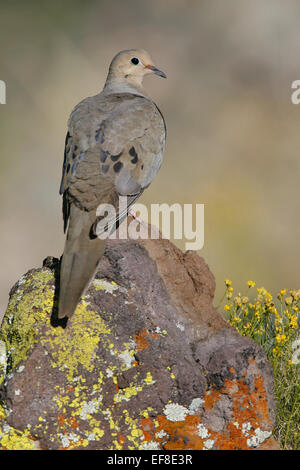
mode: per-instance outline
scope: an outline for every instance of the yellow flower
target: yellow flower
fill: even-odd
[[[298,300],[299,296],[299,291],[293,290],[291,290],[290,293],[291,297],[292,295],[293,300]]]
[[[231,285],[231,281],[227,279],[225,281],[225,285],[228,287],[232,286]]]
[[[230,307],[227,303],[224,307],[224,310],[229,311],[230,309]]]
[[[249,280],[248,283],[248,287],[251,288],[255,286],[255,282],[251,280]]]
[[[278,316],[278,312],[275,306],[274,305],[270,305],[269,308],[270,312],[276,316]]]
[[[239,317],[235,316],[233,320],[237,323],[241,322],[241,319]]]
[[[287,297],[285,300],[286,305],[291,305],[293,301],[293,298],[291,297]]]
[[[240,307],[242,302],[240,297],[238,296],[234,298],[234,303],[239,307]]]
[[[290,320],[290,327],[292,328],[296,328],[298,324],[298,320],[297,315],[293,315]]]

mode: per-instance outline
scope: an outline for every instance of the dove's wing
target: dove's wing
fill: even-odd
[[[101,94],[83,101],[73,110],[69,122],[69,128],[66,140],[62,182],[60,191],[64,196],[63,212],[66,227],[69,214],[69,203],[74,203],[81,209],[86,211],[95,210],[101,203],[112,203],[117,209],[119,195],[128,196],[128,205],[131,205],[151,182],[161,166],[163,155],[166,135],[164,119],[155,104],[145,97],[126,93],[106,95]]]

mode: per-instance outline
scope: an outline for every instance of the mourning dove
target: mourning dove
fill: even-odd
[[[71,317],[79,301],[95,272],[99,261],[105,250],[105,241],[98,237],[97,226],[99,222],[96,212],[99,204],[111,204],[118,210],[120,196],[128,196],[125,213],[118,213],[112,225],[114,231],[127,214],[130,207],[150,184],[161,166],[165,147],[166,129],[164,118],[156,105],[147,95],[142,85],[144,76],[153,73],[166,79],[166,75],[155,67],[148,53],[143,50],[133,49],[119,52],[112,60],[103,90],[95,96],[84,99],[73,109],[68,122],[68,130],[65,143],[65,151],[60,192],[63,196],[63,208],[64,232],[68,227],[60,273],[60,287],[58,313],[58,318]]]

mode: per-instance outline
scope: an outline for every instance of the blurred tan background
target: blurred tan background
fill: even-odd
[[[141,47],[150,52],[159,68],[167,73],[168,81],[153,77],[146,78],[146,88],[164,113],[168,128],[167,148],[164,163],[159,174],[140,202],[205,203],[205,246],[199,253],[206,259],[217,280],[217,301],[223,291],[223,280],[229,277],[239,289],[251,278],[274,293],[282,287],[299,288],[300,230],[299,205],[300,151],[300,107],[291,103],[291,82],[300,78],[300,4],[298,0],[114,0],[12,1],[0,5],[0,78],[7,84],[7,105],[0,105],[0,214],[1,228],[0,313],[6,309],[9,290],[22,274],[32,267],[38,267],[47,255],[61,256],[64,241],[59,188],[67,119],[74,105],[80,100],[101,90],[110,60],[115,53],[124,48]]]

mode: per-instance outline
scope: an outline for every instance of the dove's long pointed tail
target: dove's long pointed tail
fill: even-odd
[[[60,285],[58,315],[59,318],[67,317],[71,317],[74,312],[79,301],[95,272],[100,258],[104,252],[105,248],[105,240],[101,240],[96,237],[91,239],[90,230],[92,225],[96,218],[95,213],[82,211],[72,204],[68,230],[61,264],[60,277]]]

